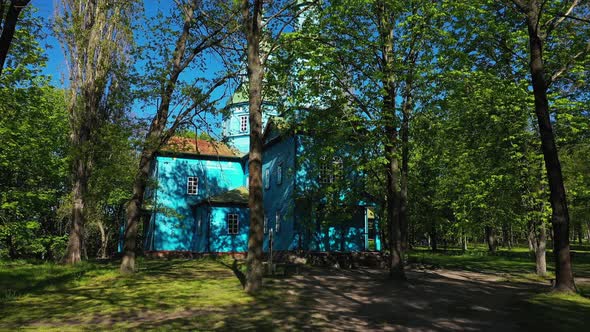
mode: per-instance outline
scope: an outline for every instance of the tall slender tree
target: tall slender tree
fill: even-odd
[[[568,47],[573,53],[566,61],[552,72],[547,69],[546,64],[547,44],[551,38],[556,37],[555,32],[566,20],[574,22],[578,31],[572,31],[574,35],[587,31],[590,24],[590,8],[587,3],[580,0],[566,1],[516,0],[506,0],[510,9],[519,11],[527,29],[529,51],[531,83],[534,97],[534,108],[537,119],[542,149],[550,192],[550,202],[552,210],[553,239],[556,279],[554,290],[561,292],[568,292],[575,291],[575,286],[570,253],[569,234],[570,220],[563,177],[559,155],[552,123],[548,93],[550,85],[569,70],[578,61],[585,59],[590,52],[590,43],[577,41]]]
[[[241,0],[241,24],[246,42],[245,46],[249,101],[250,141],[249,160],[249,193],[250,227],[248,242],[247,267],[245,291],[249,293],[256,293],[261,289],[263,272],[262,262],[263,254],[262,248],[263,238],[263,221],[264,217],[263,204],[262,175],[262,107],[265,69],[267,61],[275,49],[280,48],[280,37],[285,29],[292,27],[299,16],[309,8],[306,1],[294,0],[275,1],[264,6],[265,2],[261,0]]]
[[[128,47],[132,38],[130,27],[130,14],[135,2],[114,2],[106,0],[62,0],[56,23],[56,31],[68,58],[70,84],[68,106],[69,113],[72,168],[72,193],[71,230],[64,262],[71,264],[77,263],[82,259],[84,246],[83,239],[89,180],[92,172],[93,164],[94,144],[100,139],[96,134],[106,114],[106,105],[110,89],[117,88],[117,84],[113,84],[121,73],[117,70],[119,64],[127,60]]]
[[[154,82],[158,82],[155,88],[145,92],[145,102],[152,102],[157,106],[142,144],[138,168],[133,183],[133,194],[127,206],[123,254],[120,271],[126,275],[135,272],[136,245],[138,229],[150,173],[155,156],[159,149],[166,144],[178,128],[191,122],[196,115],[212,110],[216,100],[212,95],[234,75],[225,68],[213,78],[207,78],[200,65],[208,57],[215,57],[220,51],[220,46],[236,29],[231,20],[225,20],[221,17],[234,15],[234,8],[220,1],[178,0],[170,17],[156,20],[156,24],[151,27],[152,35],[142,53],[147,59],[145,87],[151,88]],[[183,80],[182,75],[192,69],[196,79]],[[161,25],[180,26],[178,30],[162,30]],[[169,40],[175,40],[172,52],[168,51]]]
[[[262,264],[263,254],[262,250],[263,234],[263,221],[264,217],[263,202],[262,174],[262,83],[264,72],[261,57],[260,48],[262,36],[262,18],[263,0],[254,0],[251,4],[250,0],[242,0],[242,17],[247,43],[247,60],[250,132],[250,144],[248,164],[249,170],[249,193],[250,227],[248,240],[247,269],[245,290],[249,293],[256,293],[262,286],[263,268]]]

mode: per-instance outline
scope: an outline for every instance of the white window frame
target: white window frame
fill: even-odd
[[[248,128],[248,116],[246,115],[241,115],[243,116],[239,116],[239,126],[240,132],[247,132]]]
[[[277,185],[281,185],[283,180],[283,165],[281,161],[277,166]]]
[[[227,230],[228,234],[233,235],[239,234],[239,215],[235,213],[229,213],[231,214],[227,214]],[[235,225],[232,225],[232,222],[235,222]]]
[[[270,169],[268,168],[267,167],[264,171],[264,187],[265,189],[269,189],[270,187]]]
[[[281,226],[280,228],[281,220],[281,216],[279,211],[277,211],[275,217],[275,233],[279,233]]]
[[[190,195],[198,195],[198,177],[194,176],[190,176],[188,177],[187,178],[187,194]]]

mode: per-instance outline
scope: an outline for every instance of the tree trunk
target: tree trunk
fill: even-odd
[[[88,190],[88,182],[90,175],[91,154],[87,152],[90,141],[90,135],[91,131],[90,127],[86,125],[89,114],[79,114],[80,110],[74,109],[72,118],[73,120],[72,145],[74,152],[72,199],[71,226],[66,254],[63,259],[64,263],[69,264],[74,264],[78,263],[82,260],[83,240],[83,236],[85,221],[85,202]],[[86,109],[81,112],[88,112]],[[77,123],[82,122],[82,124]],[[80,126],[80,128],[75,127]]]
[[[249,88],[249,110],[250,132],[249,169],[249,195],[250,225],[248,243],[246,283],[245,288],[246,292],[253,294],[258,292],[262,289],[263,266],[263,252],[262,248],[264,232],[263,227],[264,212],[263,205],[262,174],[262,92],[263,66],[260,55],[260,46],[263,0],[254,0],[252,8],[248,0],[242,0],[242,11],[247,40],[247,53]]]
[[[543,222],[540,222],[538,228],[538,232],[539,233],[535,232],[536,236],[534,243],[536,262],[536,271],[537,275],[542,276],[547,276],[546,259],[546,228]]]
[[[401,227],[400,222],[401,199],[400,172],[397,155],[398,133],[396,126],[397,121],[396,108],[396,90],[393,48],[394,44],[393,35],[394,27],[391,22],[391,10],[384,1],[378,1],[377,6],[377,14],[379,22],[379,31],[381,43],[381,58],[383,74],[382,80],[384,92],[383,96],[382,115],[384,134],[385,157],[387,162],[385,171],[387,175],[386,193],[387,201],[386,205],[389,228],[390,260],[390,279],[406,280],[404,269]]]
[[[401,135],[402,151],[401,183],[400,202],[400,210],[399,214],[401,233],[402,250],[405,251],[408,249],[408,241],[409,219],[407,210],[408,202],[408,184],[409,162],[409,120],[412,104],[412,97],[411,93],[412,85],[411,78],[409,78],[406,83],[404,101],[402,107],[402,122],[400,134]]]
[[[438,241],[437,228],[436,221],[433,219],[431,223],[431,229],[429,235],[431,239],[430,244],[431,250],[433,251],[437,251],[438,249]]]
[[[505,222],[502,226],[502,246],[504,246],[508,248],[509,249],[511,249],[512,245],[511,246],[509,231],[509,225],[506,223]]]
[[[384,224],[384,222],[386,219],[386,213],[387,213],[386,209],[382,209],[382,211],[379,215],[380,226],[379,228],[380,234],[382,241],[382,251],[388,251],[390,250],[390,246],[389,239],[390,241],[389,232],[389,228],[387,228],[387,232],[386,233],[386,228]],[[386,207],[386,202],[381,206]]]
[[[125,229],[124,238],[123,256],[120,268],[120,272],[123,274],[130,274],[135,272],[136,243],[137,237],[138,225],[140,221],[145,192],[153,158],[154,155],[152,151],[144,150],[140,162],[139,171],[135,178],[133,188],[133,195],[127,206],[127,224]]]
[[[0,11],[0,23],[2,23],[1,28],[2,32],[0,36],[0,76],[1,76],[12,40],[15,32],[18,19],[23,8],[27,6],[30,0],[11,0],[9,5],[5,19],[2,22],[3,11]],[[4,5],[4,0],[0,0],[0,4]]]
[[[394,147],[390,146],[386,148],[386,150],[389,157],[387,173],[387,213],[389,225],[390,253],[390,278],[397,280],[404,280],[406,279],[404,270],[401,232],[399,218],[400,201],[399,192],[399,187],[397,175],[399,171],[397,159],[394,155],[395,151]]]
[[[9,258],[12,259],[16,259],[18,255],[13,239],[13,237],[12,235],[8,235],[7,240],[7,244],[9,251]]]
[[[462,249],[463,251],[467,251],[468,249],[467,237],[468,236],[464,235],[462,237]]]
[[[539,34],[539,25],[540,5],[533,0],[527,16],[527,21],[530,49],[530,65],[536,114],[541,138],[541,143],[550,190],[550,201],[552,209],[552,221],[555,265],[556,279],[554,290],[561,292],[575,292],[575,286],[570,255],[569,232],[569,216],[561,167],[550,118],[547,94],[547,86],[543,61],[543,42]]]
[[[101,245],[98,251],[97,256],[98,258],[105,259],[107,258],[108,244],[109,235],[106,231],[104,225],[100,220],[97,224],[99,229],[101,241]]]
[[[486,243],[487,241],[489,252],[491,253],[495,253],[497,248],[497,246],[495,232],[494,228],[486,225],[485,229]]]

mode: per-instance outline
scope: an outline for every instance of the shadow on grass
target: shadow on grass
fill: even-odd
[[[132,277],[123,277],[110,270],[106,272],[86,271],[82,281],[71,287],[47,290],[9,302],[7,306],[0,306],[0,329],[16,329],[23,328],[79,330],[85,329],[192,330],[246,330],[259,331],[282,330],[380,330],[388,328],[428,330],[491,330],[515,331],[535,327],[543,331],[548,326],[555,327],[557,323],[547,323],[549,319],[579,328],[579,322],[589,319],[576,316],[575,310],[579,310],[586,317],[590,317],[587,307],[548,299],[543,298],[549,287],[523,282],[494,282],[478,280],[473,273],[458,271],[408,271],[409,283],[398,283],[387,280],[387,272],[380,270],[339,270],[314,268],[304,270],[303,275],[279,278],[265,278],[264,290],[253,297],[243,292],[237,271],[243,276],[237,261],[232,262],[214,259],[188,260],[171,260],[144,260],[139,263],[139,273]],[[558,305],[557,317],[542,314],[554,305]]]
[[[583,297],[579,295],[561,295],[550,293],[543,293],[535,296],[527,300],[529,310],[524,313],[528,318],[527,323],[522,326],[524,327],[542,331],[581,331],[588,330],[588,324],[590,324],[590,301],[587,297]]]
[[[459,250],[440,251],[434,252],[427,250],[414,250],[409,253],[408,263],[432,265],[436,267],[442,267],[451,269],[464,270],[492,274],[496,273],[507,274],[529,274],[535,272],[535,263],[534,256],[530,253],[526,251],[499,251],[495,254],[491,254],[485,251],[478,250],[463,252]],[[577,251],[579,252],[572,252],[572,261],[575,277],[590,277],[590,252]],[[546,257],[548,270],[553,272],[553,256],[552,252],[548,252]]]
[[[49,288],[56,289],[66,289],[68,284],[84,279],[89,272],[96,272],[100,270],[109,270],[114,268],[113,262],[103,261],[98,262],[92,261],[80,263],[74,266],[63,265],[35,262],[18,262],[14,263],[8,262],[0,265],[0,289],[11,293],[16,297],[31,294],[40,293]],[[0,299],[2,294],[0,292]]]

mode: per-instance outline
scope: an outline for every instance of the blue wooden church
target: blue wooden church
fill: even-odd
[[[248,191],[248,157],[249,141],[248,100],[244,89],[239,89],[228,103],[228,114],[223,121],[224,143],[204,140],[173,137],[165,149],[159,152],[152,173],[154,187],[149,194],[150,207],[149,220],[146,224],[144,249],[149,252],[178,251],[196,253],[242,253],[247,251],[249,226]],[[342,207],[343,213],[329,219],[322,211],[322,199],[306,197],[308,189],[328,185],[337,179],[339,170],[343,168],[342,161],[336,158],[328,162],[301,162],[303,151],[312,144],[310,138],[289,129],[272,105],[265,104],[263,109],[264,147],[263,153],[264,219],[265,242],[263,250],[268,251],[269,235],[273,234],[273,250],[286,251],[301,250],[315,252],[351,252],[381,250],[380,233],[371,204],[356,202]]]

